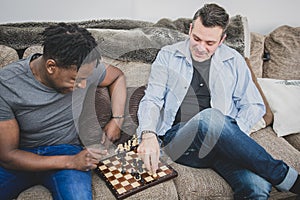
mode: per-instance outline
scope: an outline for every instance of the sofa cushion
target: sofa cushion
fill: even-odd
[[[145,93],[146,85],[145,86],[141,86],[135,89],[131,96],[130,95],[129,104],[129,113],[133,121],[137,126],[138,124],[138,120],[137,115],[139,104]]]
[[[95,38],[99,45],[100,51],[103,56],[125,61],[141,61],[147,63],[152,63],[154,60],[158,51],[164,46],[180,41],[187,39],[187,35],[178,31],[170,29],[159,27],[145,27],[141,28],[128,30],[96,29],[88,29],[92,34]]]
[[[0,68],[10,63],[18,60],[19,58],[18,54],[16,50],[10,47],[4,45],[0,45]]]
[[[251,66],[254,73],[257,78],[261,78],[262,77],[263,69],[263,62],[264,46],[265,36],[261,34],[257,33],[251,32],[251,43],[250,54],[250,58],[249,56]]]
[[[273,113],[265,96],[265,95],[257,81],[257,78],[255,73],[254,72],[250,59],[246,58],[245,58],[247,65],[249,68],[251,73],[252,79],[254,83],[259,91],[263,99],[263,101],[265,105],[266,109],[266,113],[264,115],[262,120],[256,124],[256,125],[251,132],[253,132],[270,125],[273,123]]]
[[[284,137],[288,142],[298,150],[300,151],[300,132],[297,134],[293,134],[285,136]]]
[[[36,185],[20,193],[18,197],[17,196],[17,200],[51,200],[53,199],[51,194],[48,189],[41,185]]]
[[[270,153],[275,159],[279,159],[283,160],[288,164],[292,166],[300,173],[300,151],[297,150],[282,137],[277,137],[276,133],[274,131],[271,126],[268,126],[268,127],[254,133],[251,136],[254,140],[266,149],[266,151]]]
[[[300,50],[300,27],[291,27],[286,25],[280,27],[276,29],[267,36],[265,42],[265,46],[266,50],[270,55],[270,60],[264,63],[263,70],[263,77],[269,78],[291,80],[300,79],[300,58],[299,54]]]
[[[25,58],[31,55],[32,54],[37,53],[41,53],[42,55],[43,51],[43,47],[40,45],[31,45],[33,46],[28,46],[30,47],[26,48],[23,54],[22,58]]]
[[[178,173],[178,177],[174,181],[178,193],[179,199],[216,199],[220,198],[225,199],[232,199],[233,193],[230,187],[227,182],[211,169],[199,169],[186,166],[175,163],[170,164],[176,169]]]
[[[278,136],[284,136],[289,134],[298,133],[300,132],[300,120],[299,116],[300,106],[300,80],[289,81],[285,80],[272,79],[264,78],[259,78],[258,82],[262,89],[264,93],[272,111],[274,114],[274,119],[273,128],[275,132],[276,132]]]
[[[126,86],[129,87],[139,87],[143,85],[147,84],[151,68],[151,63],[147,63],[138,61],[124,61],[108,58],[110,57],[103,57],[103,62],[107,63],[119,68],[125,75],[126,79]]]

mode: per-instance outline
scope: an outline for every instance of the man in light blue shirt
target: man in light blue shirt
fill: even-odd
[[[137,132],[141,142],[137,151],[145,155],[143,159],[147,168],[156,172],[160,150],[158,138],[163,138],[164,150],[175,162],[198,168],[209,167],[213,169],[226,179],[233,189],[235,199],[268,199],[272,184],[282,191],[289,191],[299,194],[300,179],[297,171],[282,161],[273,159],[264,149],[248,136],[252,128],[263,116],[265,112],[265,107],[261,96],[252,80],[250,72],[243,57],[236,51],[223,44],[225,38],[229,17],[224,9],[215,4],[207,4],[197,11],[190,27],[188,40],[162,48],[152,66],[148,84],[145,95],[141,101],[138,112],[139,124]]]

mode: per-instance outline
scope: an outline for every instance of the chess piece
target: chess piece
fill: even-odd
[[[127,143],[128,148],[128,152],[131,148],[132,144],[131,145],[131,140],[128,140],[128,145]]]
[[[137,159],[133,159],[133,165],[136,169],[138,165],[137,164]]]
[[[138,173],[135,174],[135,179],[138,180],[142,179],[141,178],[140,174]]]
[[[121,174],[123,174],[123,176],[126,172],[125,168],[124,167],[123,165],[121,169]]]
[[[123,144],[119,144],[116,149],[115,152],[122,152],[124,149]]]
[[[141,174],[143,171],[143,161],[142,160],[138,160],[138,170]]]
[[[136,147],[138,144],[138,140],[136,136],[137,135],[133,135],[132,142],[132,147]]]

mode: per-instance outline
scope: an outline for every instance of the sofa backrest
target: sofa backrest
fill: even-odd
[[[292,27],[284,25],[277,28],[269,34],[265,35],[260,34],[256,33],[251,33],[251,52],[250,61],[254,72],[257,78],[274,78],[272,79],[299,80],[300,78],[300,27]]]
[[[263,66],[263,77],[267,78],[282,79],[288,80],[289,79],[300,80],[300,27],[291,27],[286,25],[277,28],[268,35],[265,40],[265,50],[270,56],[270,60],[265,62]]]

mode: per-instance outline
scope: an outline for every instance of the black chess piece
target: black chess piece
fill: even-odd
[[[120,149],[118,149],[117,152],[117,158],[118,158],[122,157],[120,155]]]
[[[145,184],[146,182],[144,178],[142,177],[141,176],[140,182],[141,184]]]
[[[137,160],[135,159],[133,159],[133,165],[136,169],[138,165],[137,164]]]
[[[138,160],[138,170],[141,174],[143,171],[143,166],[142,168],[143,164],[143,161],[142,160]]]
[[[126,174],[126,171],[123,165],[121,169],[121,174],[124,174],[122,175]]]
[[[134,177],[136,173],[135,174],[134,169],[131,169],[131,175]]]
[[[136,173],[135,175],[135,179],[139,180],[141,177],[139,173]]]

